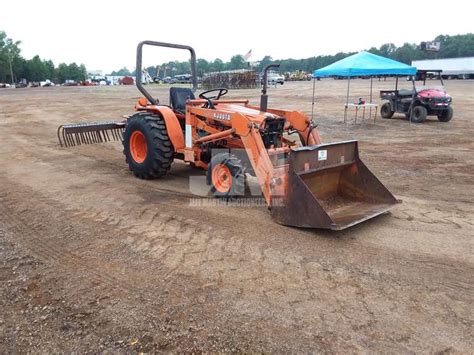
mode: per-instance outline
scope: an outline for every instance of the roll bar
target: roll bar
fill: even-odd
[[[142,82],[142,54],[143,46],[146,45],[162,47],[189,50],[191,55],[191,73],[192,91],[195,92],[197,88],[197,80],[196,59],[196,55],[194,50],[191,46],[159,42],[146,40],[139,43],[137,47],[136,64],[136,84],[137,88],[148,100],[148,101],[154,105],[158,105],[158,102],[145,88]]]

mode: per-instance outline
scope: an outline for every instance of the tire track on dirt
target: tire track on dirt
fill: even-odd
[[[70,247],[62,241],[51,237],[58,236],[67,241],[81,236],[82,232],[76,231],[70,223],[65,229],[61,224],[57,225],[56,220],[68,221],[67,217],[59,215],[52,217],[43,214],[49,209],[43,202],[36,200],[34,204],[18,206],[17,201],[7,192],[0,188],[0,211],[2,223],[13,239],[28,249],[31,253],[47,263],[52,263],[61,268],[87,274],[93,283],[103,284],[112,290],[116,289],[128,293],[142,292],[144,290],[137,290],[136,285],[127,281],[123,272],[111,270],[106,261],[102,262],[96,258],[82,256],[79,254],[91,246],[87,243],[81,246],[76,246],[73,253]],[[30,194],[29,203],[33,201]]]

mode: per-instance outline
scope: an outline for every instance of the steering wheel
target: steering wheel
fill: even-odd
[[[206,91],[205,91],[198,95],[200,99],[204,99],[208,101],[208,102],[205,107],[212,108],[210,109],[215,109],[215,107],[211,100],[219,100],[220,98],[228,93],[228,89],[224,88],[216,88],[218,89],[213,89]],[[206,95],[213,92],[217,92],[217,94],[212,96],[208,96]]]

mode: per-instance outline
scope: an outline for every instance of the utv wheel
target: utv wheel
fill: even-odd
[[[244,196],[245,192],[245,170],[241,161],[235,156],[228,153],[220,153],[213,156],[207,170],[207,178],[208,182],[212,187],[211,191],[215,197],[220,197],[227,198],[240,196]]]
[[[438,120],[441,122],[448,122],[452,119],[453,115],[453,110],[451,106],[448,106],[447,108],[440,113],[438,115]]]
[[[411,122],[416,123],[423,123],[426,119],[427,115],[427,111],[425,107],[421,106],[416,106],[413,108],[413,112],[411,116]],[[409,118],[410,120],[410,115]]]
[[[392,118],[392,117],[394,113],[391,108],[391,104],[388,102],[387,102],[383,104],[380,110],[380,113],[383,119],[384,118],[388,119]]]
[[[123,138],[124,153],[126,161],[134,175],[143,179],[152,179],[161,177],[169,172],[174,156],[174,149],[168,135],[165,123],[163,119],[160,115],[147,113],[137,113],[128,119]]]

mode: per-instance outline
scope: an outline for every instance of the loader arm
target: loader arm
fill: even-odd
[[[239,135],[241,139],[252,166],[255,172],[264,197],[268,206],[272,206],[272,196],[271,187],[274,182],[274,168],[267,151],[258,128],[256,124],[252,122],[245,116],[241,114],[235,114],[232,121],[232,126],[238,136]]]

